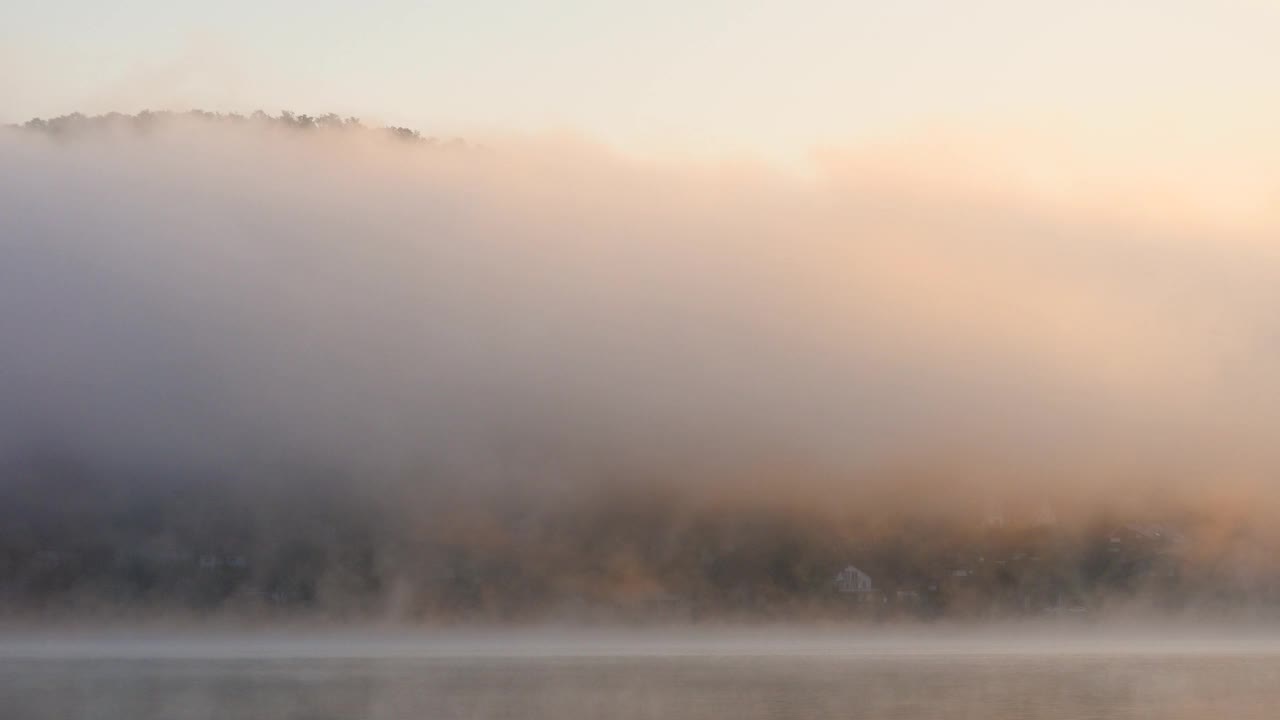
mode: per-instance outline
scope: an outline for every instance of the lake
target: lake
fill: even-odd
[[[357,643],[300,646],[276,643],[277,652],[264,652],[265,643],[240,652],[228,644],[8,645],[0,655],[0,717],[22,720],[242,720],[339,720],[657,718],[794,718],[1080,720],[1091,718],[1230,719],[1275,718],[1280,711],[1280,654],[1250,646],[1237,653],[1227,645],[1199,648],[1139,646],[1129,651],[1096,653],[1083,646],[1049,647],[973,645],[871,644],[843,653],[838,646],[676,642],[668,655],[656,639],[644,645],[539,646],[514,642],[504,657],[501,643],[438,645],[416,654],[409,645],[392,645],[381,654]]]

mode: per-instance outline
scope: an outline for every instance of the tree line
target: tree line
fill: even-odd
[[[0,610],[19,613],[178,609],[200,613],[298,613],[337,617],[389,617],[411,621],[482,619],[500,621],[595,617],[693,621],[728,618],[970,618],[1098,613],[1123,604],[1164,611],[1280,609],[1280,571],[1267,544],[1245,526],[1229,530],[1190,515],[1159,522],[1104,515],[1072,526],[1031,521],[994,524],[970,516],[927,516],[907,509],[865,507],[822,513],[773,506],[695,501],[669,490],[622,485],[556,497],[511,487],[481,492],[427,478],[414,485],[381,486],[303,469],[192,479],[103,476],[67,462],[9,467],[0,486]],[[833,578],[851,564],[874,579],[871,593],[841,593]]]
[[[12,127],[23,130],[42,133],[57,138],[68,138],[97,131],[127,129],[143,133],[180,120],[195,121],[213,124],[250,125],[307,132],[314,131],[382,134],[411,143],[459,148],[467,146],[461,139],[441,140],[421,134],[419,130],[397,126],[367,127],[357,116],[342,117],[334,113],[315,115],[296,113],[285,110],[274,116],[260,110],[248,114],[212,112],[194,109],[185,112],[144,110],[134,114],[114,112],[96,115],[88,115],[78,112],[47,119],[37,117]]]

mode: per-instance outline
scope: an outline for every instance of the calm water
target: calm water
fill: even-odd
[[[239,719],[376,720],[441,719],[711,718],[1022,719],[1081,720],[1092,718],[1227,719],[1280,718],[1280,657],[1271,655],[1119,656],[1030,654],[1011,655],[715,656],[642,656],[330,659],[120,659],[0,659],[0,717],[16,720],[134,720]]]

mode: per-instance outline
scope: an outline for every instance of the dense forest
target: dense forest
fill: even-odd
[[[696,500],[674,491],[600,486],[559,495],[485,491],[431,482],[429,491],[359,489],[357,482],[298,470],[269,477],[187,480],[98,477],[80,466],[49,458],[8,465],[0,491],[0,601],[8,613],[123,613],[160,610],[253,615],[267,613],[413,621],[591,619],[725,620],[805,618],[978,618],[1057,615],[1089,616],[1117,608],[1220,612],[1280,610],[1280,578],[1264,542],[1243,526],[1229,527],[1189,514],[1159,522],[1099,516],[1083,523],[1061,523],[1047,511],[960,516],[871,508],[781,509],[778,505]],[[850,564],[872,578],[869,590],[846,593],[834,580]]]
[[[328,113],[314,116],[283,111],[278,115],[272,116],[260,110],[247,114],[209,112],[195,109],[184,112],[144,110],[133,115],[115,112],[89,116],[78,112],[47,119],[35,118],[14,127],[24,130],[44,133],[55,138],[70,138],[80,134],[122,129],[143,132],[177,121],[193,121],[227,125],[246,124],[262,128],[274,128],[303,131],[342,131],[350,133],[379,133],[409,142],[464,148],[465,144],[460,138],[441,142],[435,138],[422,136],[418,130],[396,126],[377,128],[366,126],[359,118]]]

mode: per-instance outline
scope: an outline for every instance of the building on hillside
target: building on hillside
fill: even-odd
[[[845,593],[859,593],[863,594],[873,592],[874,588],[872,579],[869,575],[852,565],[848,565],[833,577],[833,585],[838,592]]]

